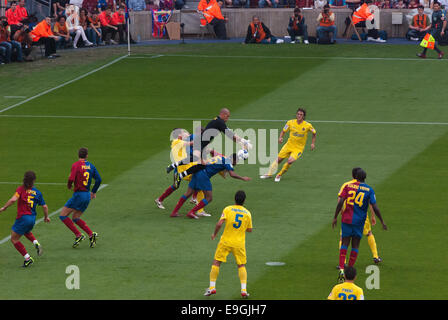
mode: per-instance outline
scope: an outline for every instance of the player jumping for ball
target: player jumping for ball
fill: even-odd
[[[275,182],[279,182],[282,176],[289,168],[303,153],[307,140],[308,131],[312,133],[311,151],[315,149],[316,131],[312,125],[305,120],[306,112],[303,108],[299,108],[296,113],[296,119],[290,120],[287,122],[282,131],[279,138],[279,144],[283,143],[283,137],[289,130],[289,137],[287,143],[283,146],[278,155],[278,157],[271,165],[267,174],[260,176],[261,179],[271,178],[277,170],[279,164],[286,158],[288,158],[287,163],[282,168],[275,178]]]

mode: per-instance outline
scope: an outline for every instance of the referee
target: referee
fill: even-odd
[[[214,139],[217,136],[221,133],[225,134],[226,136],[234,141],[242,144],[242,145],[251,148],[250,141],[239,137],[235,134],[234,134],[232,130],[227,127],[226,123],[230,117],[230,112],[228,108],[224,108],[220,110],[220,111],[218,116],[214,118],[210,121],[202,132],[201,137],[201,141],[200,150],[195,149],[192,154],[189,158],[185,158],[177,162],[175,162],[169,165],[166,170],[168,174],[169,173],[180,165],[185,164],[197,160],[202,159],[202,155],[204,150]],[[188,174],[191,174],[199,171],[205,168],[205,164],[199,164],[194,166],[187,170]],[[193,144],[194,149],[195,144]]]

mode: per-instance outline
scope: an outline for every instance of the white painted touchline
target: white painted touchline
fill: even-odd
[[[5,99],[19,99],[26,98],[26,96],[4,96]]]
[[[51,217],[61,212],[63,208],[64,207],[62,207],[57,210],[49,214],[49,217]],[[10,240],[11,236],[10,235],[4,238],[5,239],[0,240],[0,244],[2,244]],[[103,184],[99,187],[98,192],[103,189],[107,187],[109,185],[107,184]],[[37,219],[35,225],[39,223],[44,221],[44,218]]]

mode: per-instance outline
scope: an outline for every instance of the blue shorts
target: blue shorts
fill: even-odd
[[[188,186],[193,189],[196,190],[212,191],[212,185],[210,179],[204,170],[203,170],[193,174],[193,175],[190,182]]]
[[[341,223],[342,238],[343,237],[357,237],[361,239],[363,235],[364,224],[358,225],[354,225],[345,223]]]
[[[72,197],[72,198],[69,199],[65,205],[65,207],[77,210],[78,211],[84,212],[87,208],[89,204],[91,195],[90,192],[86,191],[78,191],[80,192],[75,192]]]
[[[23,235],[29,232],[33,229],[35,223],[36,217],[35,215],[25,215],[18,219],[17,218],[12,228],[12,230],[16,233],[20,235]]]

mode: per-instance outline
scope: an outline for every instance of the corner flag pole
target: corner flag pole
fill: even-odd
[[[128,0],[126,0],[126,10],[125,15],[126,13],[127,29],[127,33],[128,51],[128,56],[132,55],[131,54],[130,37],[130,22],[129,11]]]

